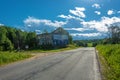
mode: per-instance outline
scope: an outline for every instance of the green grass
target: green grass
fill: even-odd
[[[73,45],[69,45],[65,48],[58,48],[49,50],[45,50],[39,49],[26,51],[30,53],[32,52],[33,53],[47,53],[51,52],[49,53],[54,52],[58,52],[63,51],[70,50],[78,48],[76,45],[72,44]]]
[[[19,52],[15,53],[17,52],[0,52],[0,66],[3,65],[13,62],[25,59],[31,57],[32,55],[25,53]]]
[[[103,67],[105,69],[102,69],[102,73],[104,77],[104,80],[120,80],[120,44],[115,44],[117,45],[99,45],[96,47],[99,52],[100,59]]]
[[[92,47],[92,43],[87,43],[88,47]]]
[[[49,53],[58,52],[69,50],[70,50],[78,48],[79,47],[77,47],[74,45],[68,45],[68,47],[64,48],[55,49],[51,50],[43,50],[39,49],[35,50],[31,50],[19,52],[13,52],[15,51],[11,52],[7,51],[8,52],[0,52],[0,66],[3,65],[17,61],[22,60],[27,58],[32,57],[32,53],[47,53],[51,52]]]

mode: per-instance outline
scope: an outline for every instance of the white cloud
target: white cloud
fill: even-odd
[[[63,15],[58,15],[58,17],[68,19],[79,19],[77,17],[69,15],[65,16],[67,15],[61,14]]]
[[[98,9],[101,8],[99,4],[96,3],[91,6]]]
[[[0,26],[4,26],[5,25],[0,23]]]
[[[41,32],[41,30],[34,30],[37,32]]]
[[[110,15],[114,14],[114,11],[112,10],[108,10],[107,14]]]
[[[83,19],[81,19],[81,18],[69,15],[65,16],[67,15],[61,14],[63,15],[58,15],[58,17],[65,19],[66,19],[66,25],[68,21],[68,20],[72,19],[80,21],[83,21]]]
[[[39,25],[40,24],[40,20],[36,18],[32,17],[29,16],[28,18],[24,20],[24,21],[25,24],[29,24],[29,26],[32,26],[30,24],[32,23]]]
[[[56,21],[52,22],[51,20],[43,20],[43,23],[46,25],[56,27],[60,27],[66,24],[66,22],[60,21]]]
[[[99,15],[102,13],[99,11],[95,11],[96,14]]]
[[[75,7],[75,10],[69,10],[70,13],[78,17],[85,18],[87,16],[84,14],[85,8],[83,7]]]
[[[42,33],[41,30],[36,30],[34,31],[38,34],[41,34]]]
[[[91,29],[81,28],[65,28],[65,30],[73,30],[82,32],[86,30],[90,30]]]
[[[103,24],[100,24],[103,22],[99,22],[94,20],[95,21],[83,22],[82,21],[83,26],[85,26],[87,28],[95,29],[100,32],[107,32],[108,31],[107,27]]]
[[[111,18],[107,17],[103,17],[102,16],[101,21],[94,21],[96,20],[85,22],[86,21],[80,23],[83,24],[84,27],[89,28],[95,29],[100,32],[107,32],[108,31],[108,27],[113,24],[116,23],[120,23],[120,18],[118,17],[113,17]]]
[[[120,11],[116,12],[120,14]]]
[[[89,37],[95,37],[103,35],[100,33],[74,33],[70,35],[74,36],[78,36]]]
[[[28,17],[28,18],[24,20],[24,24],[28,26],[29,27],[36,26],[40,26],[40,24],[46,25],[47,26],[56,27],[60,27],[64,25],[65,23],[66,25],[66,22],[60,21],[56,21],[52,22],[51,20],[44,19],[40,19],[32,17]]]

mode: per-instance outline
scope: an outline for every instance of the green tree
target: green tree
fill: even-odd
[[[68,40],[69,40],[69,44],[72,44],[73,43],[73,39],[71,35],[69,35]]]
[[[7,36],[7,32],[8,32],[5,26],[1,26],[3,27],[0,27],[0,37],[1,35],[0,40],[0,50],[12,50],[13,49],[13,45]]]
[[[25,49],[25,46],[28,45],[29,45],[30,48],[36,47],[38,42],[37,41],[37,36],[35,32],[30,32],[22,31],[22,30],[9,27],[5,26],[0,26],[0,50],[9,50],[18,49],[22,50],[20,49]]]
[[[26,37],[26,43],[29,47],[30,48],[38,47],[37,46],[37,36],[35,32],[29,32]]]
[[[93,42],[92,45],[92,47],[96,47],[97,46],[97,42]]]
[[[4,51],[9,50],[13,50],[13,46],[10,40],[7,38],[2,45],[3,45],[3,49]]]

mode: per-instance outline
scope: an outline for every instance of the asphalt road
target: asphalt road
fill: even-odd
[[[77,49],[68,51],[61,52],[56,54],[49,55],[44,57],[38,57],[36,58],[23,61],[22,61],[15,63],[2,67],[0,67],[0,80],[101,80],[99,71],[98,64],[96,57],[95,49],[93,48],[81,48]]]

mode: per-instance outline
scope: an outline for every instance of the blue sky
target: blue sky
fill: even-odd
[[[48,30],[49,32],[59,27],[63,27],[66,30],[72,35],[74,39],[88,39],[101,38],[106,37],[107,29],[110,25],[115,24],[120,25],[120,0],[0,0],[0,25],[5,25],[22,29],[23,30],[32,31],[36,31],[37,33],[41,33],[45,30]]]

